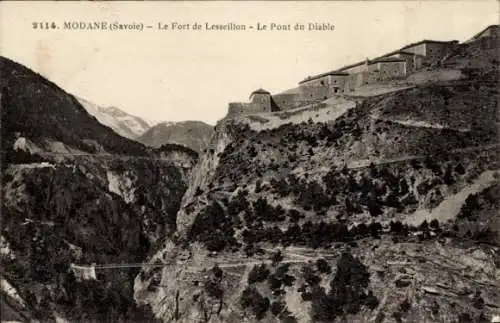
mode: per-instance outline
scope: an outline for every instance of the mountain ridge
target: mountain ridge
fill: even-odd
[[[151,127],[148,122],[141,118],[130,114],[116,107],[102,107],[92,103],[84,98],[76,97],[82,106],[101,123],[112,128],[117,133],[124,137],[131,139],[135,139],[140,136]]]
[[[140,142],[152,147],[157,147],[169,143],[182,145],[190,148],[200,153],[205,148],[213,133],[213,126],[207,124],[201,121],[181,121],[179,122],[161,122],[152,127],[136,140]]]
[[[37,73],[11,60],[0,57],[1,137],[1,162],[2,198],[0,218],[2,224],[0,233],[2,280],[0,288],[1,321],[11,320],[53,322],[57,321],[122,322],[157,322],[148,308],[137,306],[133,299],[133,280],[139,269],[129,268],[97,271],[96,278],[100,281],[84,280],[75,268],[89,268],[90,263],[141,263],[151,250],[175,230],[175,217],[192,167],[198,157],[195,152],[185,147],[169,146],[157,151],[121,136],[89,114],[76,98]]]
[[[80,150],[92,153],[103,150],[112,153],[125,153],[131,155],[147,155],[147,149],[141,144],[116,134],[112,129],[95,121],[95,117],[89,115],[83,106],[71,95],[55,84],[46,79],[37,73],[5,57],[0,57],[0,71],[3,77],[0,81],[2,117],[4,121],[2,129],[2,146],[4,150],[12,147],[18,136],[24,137],[49,150],[51,145],[46,141],[57,142],[63,142],[67,145]],[[42,104],[36,105],[32,103],[36,101]]]

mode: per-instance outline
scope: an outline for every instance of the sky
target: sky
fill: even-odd
[[[149,121],[168,121],[199,120],[214,124],[226,114],[228,102],[246,101],[253,90],[260,88],[276,93],[295,87],[304,78],[368,58],[373,58],[401,47],[406,44],[424,39],[464,41],[489,25],[499,23],[499,2],[494,0],[434,1],[383,1],[275,2],[241,1],[235,2],[215,1],[211,2],[167,1],[161,2],[27,1],[0,2],[0,54],[34,70],[52,81],[68,92],[102,106],[114,106]],[[150,25],[142,30],[70,30],[64,28],[64,22],[96,22]],[[246,31],[220,31],[206,30],[205,24],[246,24]],[[158,24],[170,26],[174,23],[191,25],[189,30],[159,30]],[[290,26],[290,30],[257,30],[257,23],[270,27],[271,23]],[[33,29],[33,22],[54,22],[60,29]],[[335,30],[308,30],[308,23],[329,23]],[[295,31],[293,27],[297,23],[305,25],[305,31]],[[194,22],[203,25],[202,30],[192,30]]]

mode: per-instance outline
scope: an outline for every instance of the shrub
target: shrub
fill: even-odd
[[[474,214],[475,216],[476,211],[481,209],[481,206],[479,202],[479,195],[473,193],[466,198],[465,202],[462,206],[457,218],[462,219],[476,220]]]
[[[402,316],[401,312],[397,311],[395,312],[393,312],[392,316],[397,323],[402,323]]]
[[[481,296],[481,292],[477,290],[472,300],[473,306],[475,308],[480,310],[484,308],[485,303],[482,297]]]
[[[366,306],[373,310],[379,303],[377,298],[369,291],[367,295],[365,291],[369,283],[369,274],[366,267],[357,259],[347,253],[343,253],[337,264],[337,270],[335,276],[330,283],[330,292],[326,294],[324,288],[318,286],[314,286],[312,292],[312,307],[313,319],[319,321],[324,320],[329,321],[333,321],[340,315],[349,313],[352,314],[358,313],[362,306]]]
[[[372,236],[374,237],[378,236],[380,232],[381,232],[383,228],[381,224],[378,222],[373,222],[369,225],[369,229]]]
[[[406,299],[401,303],[399,305],[399,309],[404,313],[408,312],[410,310],[411,306],[411,304],[408,299]]]
[[[288,212],[288,217],[289,217],[291,222],[296,223],[302,218],[304,218],[304,215],[300,213],[300,212],[295,209],[290,209]]]
[[[372,217],[376,217],[382,214],[383,214],[383,212],[379,202],[375,199],[369,199],[367,204],[368,210],[370,214]]]
[[[270,305],[270,301],[267,297],[263,297],[254,287],[247,287],[243,292],[240,299],[240,303],[244,309],[250,308],[253,312],[257,319],[260,320],[265,316],[268,310]]]
[[[235,198],[234,196],[229,203],[227,209],[228,214],[232,216],[237,216],[240,212],[248,209],[249,208],[249,204],[245,196],[243,191],[239,191]]]
[[[371,290],[368,293],[368,294],[365,301],[365,305],[371,309],[369,310],[373,310],[378,306],[380,302],[379,301],[376,297]]]
[[[277,268],[274,274],[269,277],[269,283],[272,289],[277,289],[281,287],[281,285],[290,286],[292,286],[296,278],[292,276],[287,274],[289,268],[289,264],[283,264]]]
[[[295,318],[286,308],[279,316],[280,321],[283,323],[296,323],[298,322],[296,318]]]
[[[268,277],[268,283],[271,290],[277,290],[281,288],[282,284],[282,281],[275,275],[273,274]]]
[[[463,313],[459,315],[458,319],[458,323],[472,323],[473,321],[471,315],[468,313]]]
[[[255,265],[250,272],[248,278],[248,284],[252,284],[263,281],[269,276],[270,272],[265,264],[260,264],[262,265]]]
[[[329,296],[325,292],[324,288],[317,286],[315,286],[311,292],[313,321],[331,321],[333,322],[338,314],[338,309],[336,305]]]
[[[421,228],[419,229],[425,231],[429,229],[429,226],[427,220],[425,220],[420,224],[419,228]]]
[[[254,219],[260,219],[264,221],[274,222],[277,221],[281,221],[285,220],[285,212],[281,205],[274,207],[268,203],[266,199],[261,197],[253,203],[254,215],[255,215]]]
[[[197,187],[196,189],[195,196],[199,196],[199,195],[203,194],[203,190],[201,189],[199,188],[201,187]]]
[[[270,309],[272,314],[276,316],[278,316],[285,308],[285,304],[281,301],[275,301],[271,303]]]
[[[280,250],[276,251],[271,257],[271,259],[274,265],[275,265],[281,262],[284,258]]]
[[[316,261],[316,265],[319,272],[328,274],[331,273],[331,267],[327,262],[325,259],[321,258]]]
[[[310,286],[315,286],[317,285],[321,282],[321,278],[319,276],[315,275],[314,270],[309,267],[305,266],[302,270],[304,281]]]
[[[394,233],[406,233],[407,230],[403,224],[399,221],[391,221],[390,224],[390,231]]]
[[[437,219],[433,219],[429,224],[430,228],[434,230],[438,230],[440,226],[439,225],[439,221]]]
[[[233,222],[231,217],[226,214],[219,204],[214,202],[197,215],[190,229],[188,234],[191,239],[203,242],[209,251],[221,251],[228,245],[233,245],[237,242],[234,236]]]
[[[210,280],[206,282],[205,282],[204,286],[205,290],[209,296],[214,298],[221,299],[223,296],[224,292],[220,285],[217,282]]]
[[[221,278],[223,274],[223,272],[218,265],[216,265],[212,268],[211,272],[212,270],[213,275],[217,278]]]

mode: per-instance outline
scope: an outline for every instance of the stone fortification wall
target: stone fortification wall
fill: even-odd
[[[237,115],[248,114],[266,112],[271,112],[271,100],[269,95],[266,97],[261,95],[259,96],[254,96],[252,102],[233,102],[229,103],[228,108],[228,112],[227,116],[235,116]]]
[[[330,87],[327,76],[323,77],[301,83],[299,87],[299,100],[302,102],[315,102],[324,100],[329,97],[330,91]]]
[[[228,108],[228,116],[233,116],[248,113],[252,111],[255,107],[255,104],[251,103],[237,102],[230,102]]]
[[[296,92],[280,93],[272,96],[272,104],[273,110],[277,110],[279,111],[291,109],[301,106],[300,95],[298,88]]]
[[[299,88],[299,100],[301,105],[312,103],[319,102],[338,94],[344,92],[345,88],[345,83],[348,76],[347,74],[329,74],[323,76],[301,82]]]
[[[349,75],[346,79],[345,87],[344,92],[348,93],[354,91],[362,86],[385,82],[393,80],[404,80],[407,76],[403,74],[397,75],[399,74],[384,74],[377,71],[370,72],[366,71],[360,73]]]
[[[380,62],[374,63],[369,65],[369,72],[377,72],[382,76],[380,77],[395,76],[404,76],[406,73],[406,62],[404,61],[396,61],[394,62]]]

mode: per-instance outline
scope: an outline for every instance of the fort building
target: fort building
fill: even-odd
[[[406,60],[398,57],[381,57],[367,62],[364,64],[365,70],[354,73],[348,75],[345,81],[345,92],[351,92],[364,85],[369,85],[390,80],[403,79],[407,76],[407,64]]]
[[[410,58],[405,58],[398,56],[380,57],[372,60],[366,59],[357,63],[345,66],[337,70],[307,78],[299,83],[299,87],[301,95],[301,100],[304,102],[308,101],[316,102],[333,96],[340,93],[353,91],[361,86],[371,84],[385,80],[403,78],[407,75],[408,70],[407,61]],[[413,62],[415,54],[410,54],[406,56],[410,56]]]
[[[329,72],[306,78],[303,81],[299,82],[299,96],[300,100],[303,104],[312,103],[320,100],[324,100],[338,93],[344,92],[345,84],[345,80],[348,74],[344,72],[334,71]]]
[[[367,58],[362,61],[328,72],[309,77],[299,82],[298,87],[273,95],[262,89],[255,90],[250,96],[250,102],[233,102],[229,104],[228,115],[256,113],[290,109],[322,101],[339,94],[355,91],[362,86],[391,80],[404,79],[409,75],[436,62],[442,62],[444,58],[448,57],[458,50],[464,45],[455,40],[449,41],[442,41],[425,39],[420,41],[406,45],[394,51],[380,56],[371,60]],[[500,31],[500,25],[490,25],[467,41],[484,49],[497,48]]]
[[[467,40],[464,44],[480,50],[493,50],[491,49],[497,50],[500,46],[500,25],[490,25],[483,30],[472,37],[471,39]]]
[[[369,60],[367,57],[365,60],[355,63],[339,68],[337,71],[346,73],[350,75],[353,74],[359,73],[368,70],[368,66]]]
[[[381,58],[387,57],[388,58],[398,58],[403,59],[406,63],[406,74],[409,74],[418,70],[422,68],[423,62],[425,60],[425,56],[418,54],[413,53],[404,51],[405,50],[398,50],[381,56]]]
[[[407,45],[401,48],[399,51],[403,51],[407,53],[411,53],[425,57],[425,61],[431,61],[440,60],[450,53],[458,44],[458,40],[447,41],[427,40],[423,40],[418,42]]]
[[[432,62],[441,60],[449,54],[456,48],[458,41],[447,41],[423,40],[418,42],[406,45],[399,49],[371,60],[368,58],[362,61],[342,67],[337,70],[307,78],[299,83],[300,95],[301,100],[305,102],[323,100],[341,92],[351,92],[363,85],[367,85],[387,80],[404,78],[409,74],[421,69],[424,65]]]
[[[256,106],[256,109],[260,109],[262,113],[263,112],[270,112],[271,110],[271,93],[261,88],[260,89],[253,91],[250,95],[250,102]]]
[[[490,56],[490,63],[494,60],[498,60],[498,50],[500,47],[500,25],[490,25],[463,43],[458,45],[457,47],[451,55],[451,60],[450,58],[446,61],[445,66],[450,68],[454,68],[462,66],[466,66],[469,68],[480,68],[484,67],[485,61],[482,60],[472,61],[460,58],[466,51],[473,52],[481,51],[483,55]]]
[[[368,63],[368,72],[377,72],[383,77],[391,77],[406,76],[406,62],[404,59],[396,57],[382,57],[373,60]]]
[[[500,34],[500,25],[490,25],[478,33],[476,34],[471,38],[464,42],[464,43],[468,43],[473,42],[479,40],[483,38],[499,38]]]
[[[228,110],[228,116],[253,113],[270,112],[272,108],[271,101],[271,93],[263,89],[259,89],[254,91],[250,95],[250,102],[233,102],[229,103]]]
[[[272,110],[283,110],[292,109],[301,106],[300,95],[300,91],[299,86],[273,95],[271,97],[271,106]]]

